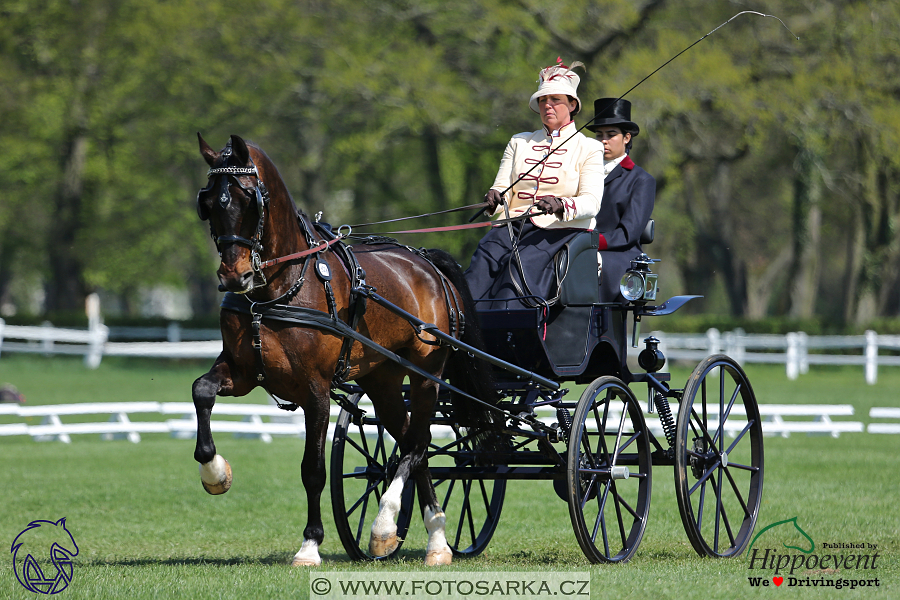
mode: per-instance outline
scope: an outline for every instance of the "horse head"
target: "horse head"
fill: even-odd
[[[271,252],[278,243],[275,231],[283,223],[295,219],[292,215],[275,215],[286,207],[277,207],[269,198],[286,198],[295,215],[296,210],[274,165],[261,149],[244,141],[241,137],[233,134],[223,150],[216,153],[198,132],[200,152],[209,166],[207,186],[198,193],[197,206],[199,218],[209,221],[211,233],[221,257],[221,263],[217,272],[222,287],[229,291],[244,294],[267,284],[261,265],[261,257],[265,251]]]

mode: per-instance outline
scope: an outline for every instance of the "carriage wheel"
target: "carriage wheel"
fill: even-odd
[[[439,474],[434,476],[433,482],[436,494],[446,516],[445,535],[455,557],[471,557],[479,555],[484,551],[493,535],[499,521],[506,490],[506,479],[493,480],[474,477],[442,478]],[[429,466],[435,468],[435,474],[440,472],[439,465],[452,462],[455,468],[475,467],[477,454],[473,442],[459,427],[453,425],[454,439],[442,447],[432,442],[432,448],[429,452]]]
[[[763,434],[756,397],[744,372],[734,360],[724,355],[714,355],[706,358],[696,367],[687,382],[680,405],[677,425],[675,477],[677,498],[685,531],[694,548],[701,556],[728,557],[740,555],[746,547],[756,523],[762,494],[763,472]]]
[[[589,560],[594,563],[610,563],[625,562],[633,556],[643,536],[646,527],[651,496],[651,455],[650,436],[639,404],[629,388],[619,378],[604,376],[595,380],[583,393],[576,408],[568,444],[567,471],[567,485],[570,517],[578,543]]]
[[[375,560],[394,556],[400,548],[408,530],[412,513],[414,490],[413,482],[407,482],[403,492],[401,508],[397,518],[397,533],[400,543],[394,553],[386,557],[375,557],[368,552],[369,539],[373,522],[378,512],[380,499],[390,484],[399,460],[399,449],[397,444],[387,432],[379,419],[370,413],[361,420],[355,419],[346,410],[341,410],[335,426],[331,454],[331,488],[332,506],[336,528],[344,548],[352,560]],[[361,394],[354,394],[348,398],[355,405],[359,402]]]

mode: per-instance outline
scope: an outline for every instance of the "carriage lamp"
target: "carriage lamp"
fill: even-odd
[[[650,336],[644,340],[645,345],[645,349],[641,351],[638,357],[638,365],[648,373],[654,373],[659,371],[665,365],[666,361],[664,354],[660,351],[658,347],[660,340],[652,336]]]
[[[659,260],[657,259],[650,259],[646,254],[642,254],[631,261],[631,266],[623,276],[620,282],[620,290],[624,298],[630,302],[645,302],[655,300],[657,295],[657,285],[658,275],[650,272],[649,265]]]

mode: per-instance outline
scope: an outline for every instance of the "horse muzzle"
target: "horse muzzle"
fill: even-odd
[[[245,268],[239,268],[236,266],[229,267],[222,263],[217,271],[218,278],[220,283],[220,290],[241,294],[245,294],[251,291],[254,287],[254,271],[248,266]]]

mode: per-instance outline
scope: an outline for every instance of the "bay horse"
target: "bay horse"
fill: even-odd
[[[326,480],[325,447],[329,415],[329,397],[335,378],[355,381],[369,397],[386,430],[399,442],[401,459],[387,492],[382,497],[370,537],[369,551],[375,556],[387,556],[398,547],[396,518],[405,481],[413,478],[428,535],[425,563],[429,565],[449,564],[453,555],[444,535],[445,516],[434,491],[425,454],[431,439],[430,424],[440,387],[433,377],[449,376],[450,383],[476,398],[490,399],[495,393],[487,365],[464,351],[454,351],[377,303],[370,302],[364,311],[351,303],[354,281],[361,279],[394,305],[475,347],[482,348],[471,297],[459,266],[448,254],[440,251],[419,252],[399,244],[355,245],[356,268],[345,263],[327,244],[324,234],[296,206],[273,162],[259,147],[233,134],[224,150],[215,152],[198,132],[200,152],[209,166],[209,185],[198,193],[197,206],[200,219],[207,220],[222,261],[217,271],[221,289],[229,291],[219,316],[224,348],[208,372],[194,381],[192,394],[197,416],[196,458],[203,487],[211,494],[226,493],[232,482],[231,466],[217,452],[211,434],[210,419],[216,396],[243,396],[258,386],[304,411],[306,438],[300,473],[308,501],[308,516],[301,547],[292,560],[292,565],[320,566],[319,548],[324,538],[320,502]],[[256,308],[281,303],[353,324],[358,332],[419,369],[409,369],[360,342],[348,343],[332,332],[261,318],[257,312],[237,310],[227,304],[229,298],[246,298],[245,305]],[[473,426],[493,420],[486,405],[452,393],[454,410],[470,416]],[[404,403],[401,385],[409,377],[409,413]],[[315,248],[321,250],[296,259],[290,256]],[[312,262],[315,276],[309,277],[307,267]]]

